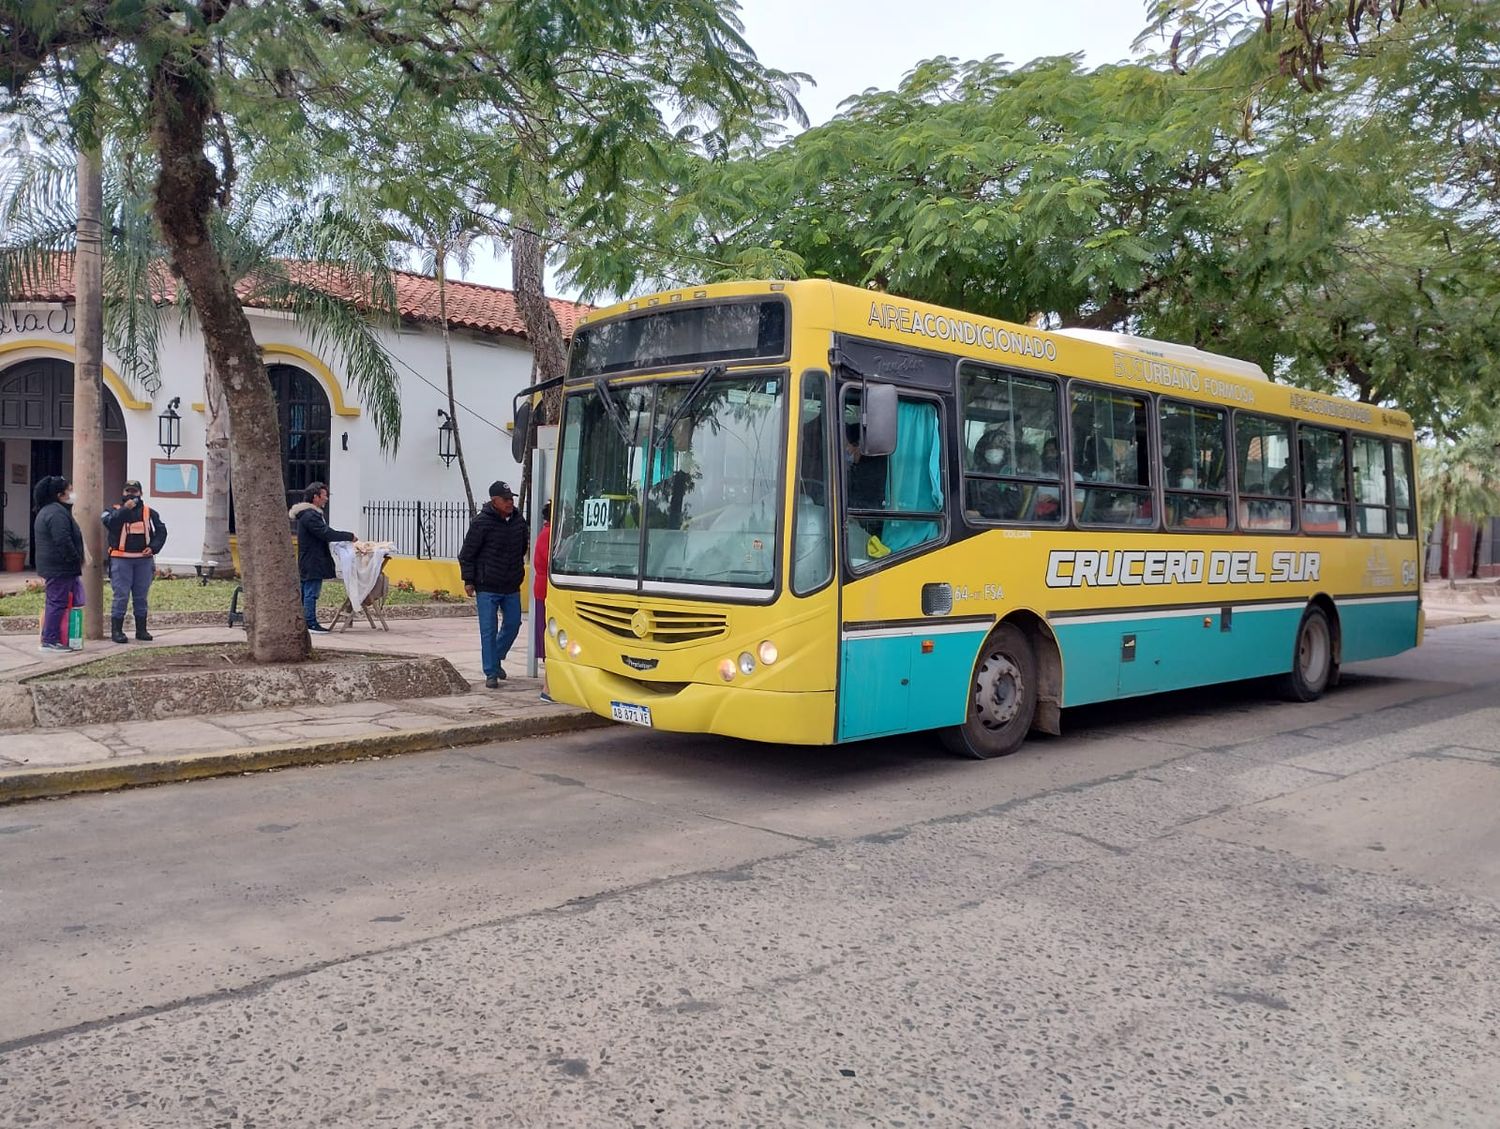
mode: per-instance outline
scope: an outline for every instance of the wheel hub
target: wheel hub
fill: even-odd
[[[996,653],[986,657],[976,673],[974,698],[979,723],[988,729],[1001,729],[1018,716],[1024,697],[1024,684],[1020,668],[1009,656]]]
[[[1300,672],[1306,681],[1313,683],[1321,679],[1328,662],[1330,651],[1330,643],[1327,629],[1320,621],[1313,620],[1308,623],[1301,637],[1299,649],[1299,662]]]

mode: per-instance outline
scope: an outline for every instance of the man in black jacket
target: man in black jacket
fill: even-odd
[[[298,545],[299,570],[306,628],[313,633],[326,633],[327,629],[317,623],[316,608],[323,581],[337,576],[328,544],[337,541],[355,541],[355,534],[330,528],[323,517],[329,498],[328,487],[319,481],[308,486],[304,494],[305,501],[294,505],[289,511],[289,518],[294,522]]]
[[[85,557],[82,531],[72,516],[72,493],[70,480],[60,476],[46,476],[37,483],[33,497],[38,510],[33,529],[33,543],[37,573],[45,580],[45,598],[41,637],[41,651],[67,653],[68,649],[61,641],[62,619],[67,612],[70,596],[76,605],[83,600],[80,579]]]
[[[529,528],[515,507],[513,490],[501,480],[490,486],[490,501],[475,515],[458,557],[466,594],[476,597],[480,631],[482,661],[487,687],[493,689],[506,677],[502,664],[521,627],[520,593],[529,541]],[[497,632],[497,616],[502,620]]]
[[[106,531],[110,582],[113,595],[111,611],[111,640],[116,643],[128,643],[123,627],[128,600],[133,602],[137,641],[151,641],[153,637],[147,632],[148,595],[155,573],[155,557],[163,549],[167,535],[167,529],[159,514],[143,501],[140,481],[130,480],[125,483],[121,503],[106,511],[102,516]]]

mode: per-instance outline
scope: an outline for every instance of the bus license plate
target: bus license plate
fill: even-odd
[[[649,707],[617,701],[611,701],[611,715],[614,720],[640,726],[652,727],[651,713]]]

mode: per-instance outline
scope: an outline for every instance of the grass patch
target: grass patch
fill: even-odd
[[[151,612],[228,611],[232,592],[239,582],[232,580],[213,580],[202,586],[194,576],[184,578],[158,579],[152,585],[149,602]],[[43,608],[45,594],[39,589],[0,597],[0,616],[40,616]],[[392,584],[387,595],[387,606],[433,602],[433,596],[430,592],[398,589]],[[337,608],[345,598],[344,586],[338,580],[324,583],[319,603],[320,607]],[[107,613],[112,597],[112,589],[106,578],[103,591],[103,603]]]
[[[252,660],[249,647],[246,643],[226,643],[171,646],[122,650],[104,658],[46,673],[28,681],[55,681],[105,678],[124,675],[178,673],[233,669],[266,669],[273,664],[257,664]],[[308,662],[367,661],[372,655],[359,652],[314,649]]]

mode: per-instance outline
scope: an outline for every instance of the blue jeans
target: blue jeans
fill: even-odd
[[[317,626],[316,609],[323,582],[321,579],[308,580],[304,579],[301,584],[302,599],[306,626],[310,628]]]
[[[520,591],[503,594],[480,591],[476,593],[483,671],[487,678],[497,676],[501,665],[518,635],[521,625]],[[497,615],[501,620],[497,632]]]

